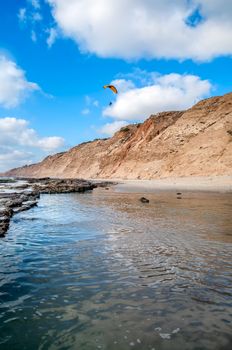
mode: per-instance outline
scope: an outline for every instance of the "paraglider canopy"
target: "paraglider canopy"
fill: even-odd
[[[104,85],[103,87],[104,89],[108,88],[112,90],[116,95],[118,92],[117,88],[113,85]]]

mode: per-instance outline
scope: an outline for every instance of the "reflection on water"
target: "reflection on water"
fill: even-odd
[[[38,207],[14,216],[8,235],[0,241],[1,262],[0,267],[0,349],[92,349],[140,349],[144,350],[195,349],[232,349],[232,221],[231,216],[232,198],[231,194],[197,194],[187,193],[182,196],[182,200],[177,200],[175,193],[162,193],[149,195],[150,203],[146,205],[139,202],[139,194],[112,193],[111,191],[97,190],[89,194],[43,195]]]

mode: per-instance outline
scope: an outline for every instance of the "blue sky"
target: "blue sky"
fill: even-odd
[[[81,142],[97,138],[109,136],[123,125],[144,120],[151,114],[165,110],[184,109],[189,107],[200,99],[214,95],[220,95],[232,91],[232,39],[232,6],[230,0],[193,1],[181,0],[176,1],[138,0],[71,0],[8,0],[0,3],[0,171],[13,167],[38,161],[46,155],[67,149]],[[103,90],[103,85],[112,82],[117,86],[119,91],[118,97],[109,90]]]

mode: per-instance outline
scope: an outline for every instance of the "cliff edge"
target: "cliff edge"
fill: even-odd
[[[3,175],[10,176],[43,177],[78,178],[108,178],[131,179],[151,179],[175,176],[209,176],[232,175],[232,93],[219,97],[213,97],[202,101],[185,111],[164,112],[152,115],[141,124],[135,124],[124,127],[110,138],[83,143],[65,152],[49,156],[39,163],[10,170]]]

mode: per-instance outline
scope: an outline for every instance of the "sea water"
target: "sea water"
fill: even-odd
[[[101,189],[83,194],[42,195],[37,208],[14,215],[8,234],[0,240],[0,349],[30,349],[76,349],[80,350],[105,349],[119,350],[134,349],[149,350],[232,349],[232,194],[183,193],[181,199],[177,199],[175,192],[145,193],[151,202],[145,205],[138,200],[143,194],[133,193],[120,193]]]

